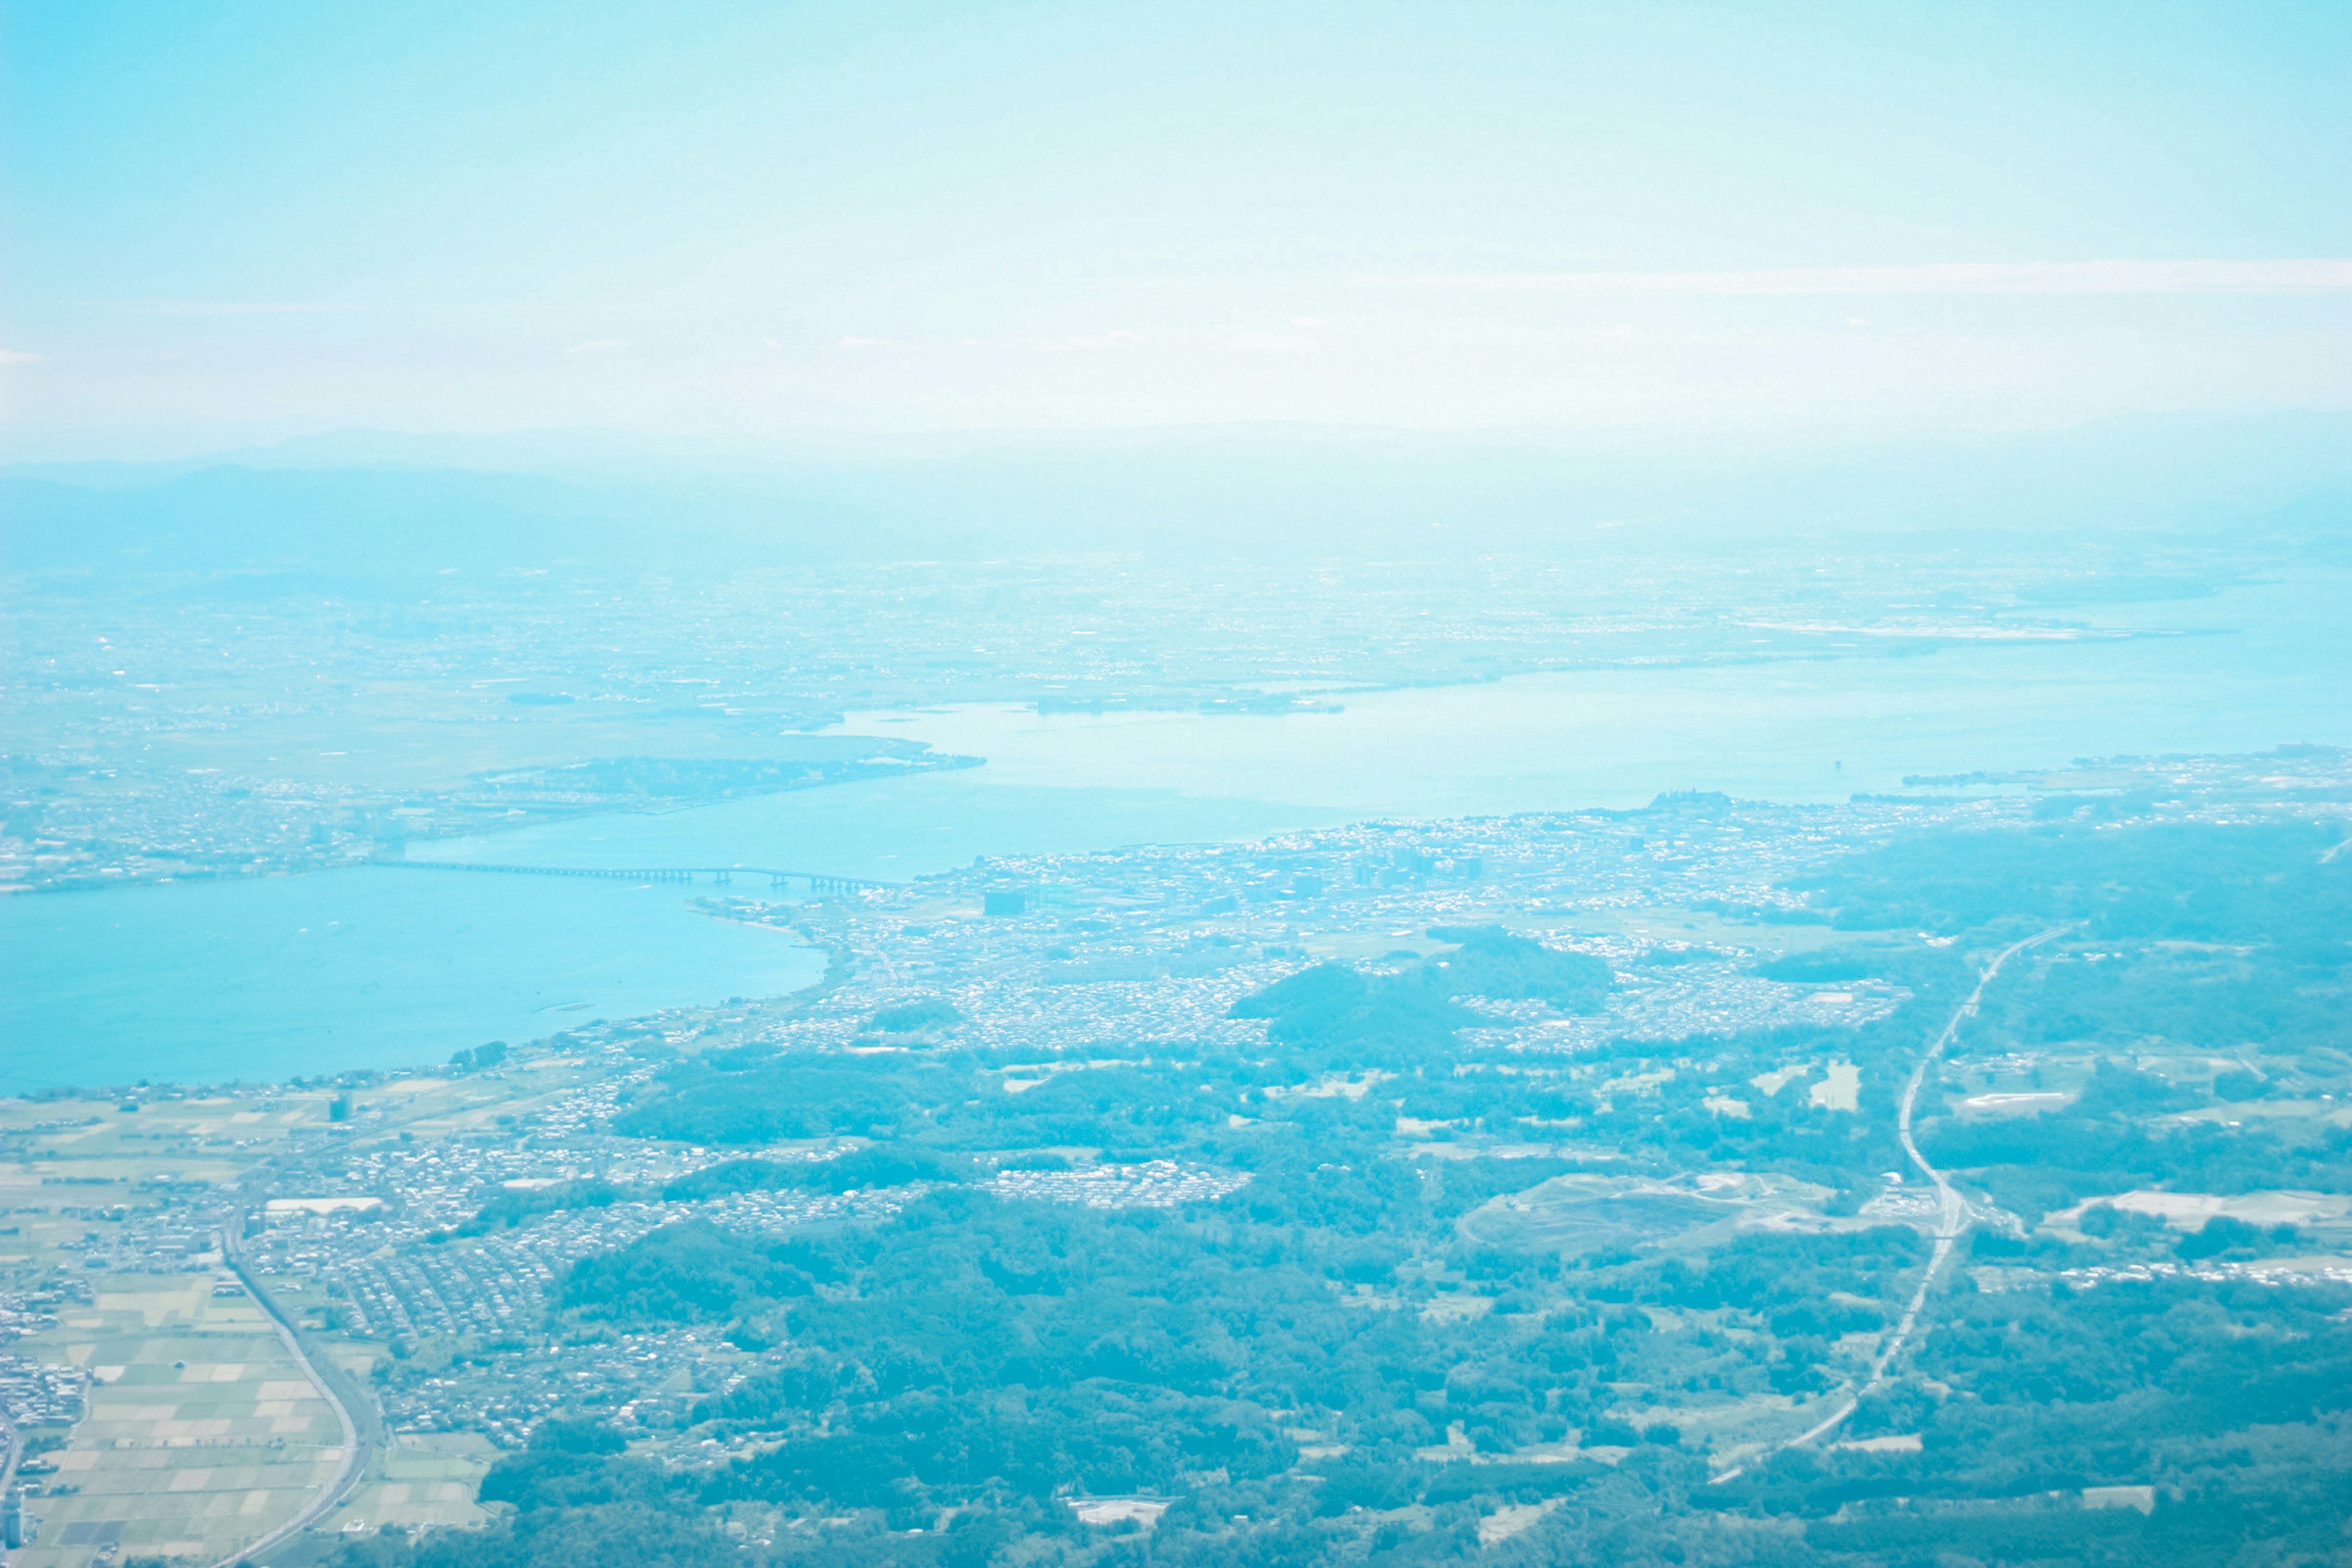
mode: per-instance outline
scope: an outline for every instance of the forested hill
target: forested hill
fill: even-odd
[[[1998,820],[1900,828],[1789,875],[1772,921],[1646,946],[1527,934],[1506,921],[1433,924],[1378,959],[1280,951],[1223,1000],[1193,1045],[1110,1046],[1055,1061],[982,1043],[984,995],[840,994],[837,1047],[798,1037],[641,1044],[610,1131],[630,1146],[703,1152],[695,1171],[654,1190],[576,1182],[497,1197],[439,1247],[464,1248],[577,1215],[665,1215],[569,1266],[545,1298],[544,1344],[591,1347],[687,1332],[729,1347],[727,1379],[547,1422],[485,1482],[490,1530],[352,1545],[345,1563],[444,1568],[572,1562],[1013,1564],[1284,1563],[2163,1564],[2337,1562],[2352,1502],[2352,1060],[2342,1028],[2352,963],[2342,824],[2293,814],[2264,822],[2118,821],[2093,799]],[[1814,997],[1809,1021],[1664,1038],[1603,1028],[1616,1008],[1710,966],[1723,994]],[[1872,1370],[1935,1255],[1941,1209],[1898,1139],[1898,1106],[1924,1050],[1957,1015],[1958,1032],[1915,1100],[1916,1145],[1965,1202],[1959,1239],[1885,1378]],[[457,1376],[498,1349],[446,1343],[394,1362],[391,1388]],[[1608,830],[1701,832],[1671,805]],[[1746,845],[1755,824],[1728,804],[1706,820]],[[1090,928],[1048,914],[1034,941],[1082,940]],[[1968,1009],[1991,955],[2040,933],[2009,961]],[[833,1216],[775,1230],[744,1218],[786,1212]]]

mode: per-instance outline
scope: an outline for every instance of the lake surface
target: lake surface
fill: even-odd
[[[273,1081],[362,1067],[430,1065],[489,1038],[530,1040],[593,1017],[628,1017],[682,1004],[794,991],[822,976],[824,956],[786,934],[696,913],[677,887],[356,868],[309,875],[0,899],[0,1090],[131,1083],[143,1078],[188,1082]]]
[[[989,759],[981,768],[791,793],[660,815],[605,816],[412,847],[411,858],[572,867],[758,866],[899,881],[997,857],[1249,837],[1370,816],[1443,816],[1640,805],[1664,790],[1696,788],[1789,802],[1898,790],[1905,775],[2048,767],[2098,755],[2258,751],[2293,741],[2352,745],[2352,579],[2333,573],[2232,589],[2204,600],[2083,612],[2085,626],[2154,627],[2172,635],[2053,642],[1978,640],[1922,656],[1615,669],[1518,678],[1483,685],[1345,694],[1338,714],[1055,716],[994,704],[856,717],[836,732],[892,735]],[[575,1020],[793,990],[818,976],[822,959],[782,936],[698,915],[680,887],[416,870],[360,869],[320,875],[0,900],[0,1089],[165,1078],[201,1081],[430,1062],[487,1038],[531,1039]]]
[[[1786,660],[1691,668],[1616,668],[1343,696],[1344,712],[1246,717],[1189,714],[1045,715],[1009,706],[963,707],[915,715],[865,715],[850,726],[990,759],[973,782],[1172,789],[1192,795],[1288,802],[1348,816],[1448,816],[1644,804],[1664,790],[1704,789],[1784,802],[1843,800],[1854,794],[1898,791],[1906,775],[2057,767],[2083,756],[2263,751],[2291,742],[2352,744],[2352,578],[2336,573],[2233,589],[2206,599],[2084,612],[2085,636],[2068,641],[1978,640],[1922,656]],[[2103,639],[2098,632],[2151,626],[2166,634]]]
[[[1045,715],[1010,704],[857,715],[832,732],[887,735],[988,760],[980,769],[751,799],[658,816],[605,816],[415,847],[412,858],[579,866],[751,865],[896,879],[968,863],[971,857],[1257,837],[1288,828],[1371,817],[1438,817],[1643,805],[1665,790],[1702,789],[1783,802],[1843,801],[1858,793],[1900,792],[1906,776],[2062,767],[2080,757],[2263,751],[2286,742],[2352,743],[2352,617],[2341,614],[2352,580],[2338,574],[2233,589],[2210,598],[2085,615],[2086,635],[2069,641],[1979,640],[1906,658],[1863,657],[1533,675],[1485,683],[1343,694],[1340,711],[1255,716],[1184,712]],[[2165,635],[2101,637],[2102,624],[2157,628]]]

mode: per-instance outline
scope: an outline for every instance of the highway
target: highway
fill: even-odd
[[[282,1525],[215,1563],[212,1568],[236,1568],[289,1541],[320,1519],[347,1497],[365,1473],[381,1439],[381,1423],[364,1394],[320,1352],[316,1360],[299,1330],[264,1289],[239,1247],[232,1219],[224,1224],[224,1255],[254,1300],[268,1316],[304,1374],[336,1414],[341,1426],[343,1461],[335,1477]]]
[[[1906,1308],[1893,1331],[1883,1341],[1874,1359],[1870,1377],[1830,1415],[1804,1432],[1770,1447],[1759,1458],[1817,1440],[1838,1427],[1853,1415],[1861,1399],[1883,1385],[1893,1363],[1914,1333],[1928,1297],[1966,1228],[1969,1215],[1966,1202],[1942,1173],[1930,1164],[1917,1148],[1913,1133],[1914,1108],[1927,1072],[1953,1040],[1964,1021],[1976,1013],[1984,992],[2013,955],[2072,929],[2061,925],[2018,942],[1999,952],[1918,1062],[1903,1093],[1898,1110],[1898,1138],[1909,1160],[1936,1187],[1940,1203],[1932,1256]],[[1737,1479],[1757,1461],[1753,1460],[1710,1478],[1710,1486]]]
[[[0,1500],[5,1500],[14,1484],[16,1475],[23,1456],[23,1439],[20,1432],[9,1419],[5,1410],[0,1410],[0,1445],[5,1445],[5,1458],[0,1459]],[[5,1563],[12,1553],[0,1545],[0,1563]]]

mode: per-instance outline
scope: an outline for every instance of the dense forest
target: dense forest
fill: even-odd
[[[671,1199],[764,1190],[901,1192],[887,1217],[765,1236],[680,1223],[581,1262],[558,1282],[546,1332],[577,1337],[700,1323],[757,1356],[754,1371],[680,1417],[719,1459],[666,1468],[592,1417],[548,1423],[485,1482],[494,1530],[352,1545],[346,1563],[465,1568],[581,1563],[1318,1564],[1446,1562],[1771,1564],[2342,1563],[2352,1510],[2352,1289],[2316,1272],[2243,1268],[2313,1250],[2309,1225],[2221,1215],[2189,1227],[2120,1201],[2127,1194],[2352,1194],[2352,1135],[2319,1086],[2344,1083],[2351,867],[2315,827],[2124,828],[2060,817],[2021,829],[1904,839],[1851,857],[1801,890],[1844,937],[1755,966],[1769,982],[1882,984],[1901,1002],[1874,1020],[1667,1040],[1622,1037],[1557,1060],[1479,1045],[1482,1004],[1530,1001],[1584,1015],[1610,993],[1608,963],[1490,928],[1437,928],[1432,954],[1369,966],[1314,963],[1238,1001],[1234,1016],[1265,1023],[1262,1048],[1129,1053],[1006,1093],[1000,1058],[960,1046],[951,1008],[877,1021],[915,1043],[887,1053],[670,1052],[618,1121],[625,1134],[736,1151],[667,1188]],[[1972,1205],[1972,1220],[1891,1376],[1872,1382],[1871,1353],[1904,1312],[1931,1251],[1925,1211],[1905,1207],[1896,1098],[1994,948],[2048,928],[2061,933],[2008,972],[1922,1082],[1918,1143]],[[1248,1178],[1215,1200],[1116,1211],[1003,1195],[998,1172],[1164,1159]],[[585,1182],[497,1197],[470,1233],[615,1196]],[[1729,1472],[1718,1457],[1742,1433],[1796,1430],[1860,1395],[1833,1441],[1770,1448]],[[777,1140],[835,1139],[851,1150],[819,1162],[756,1153]],[[1089,1522],[1074,1503],[1148,1499],[1150,1511]],[[756,1549],[727,1531],[747,1518],[776,1524]],[[1521,1128],[1568,1129],[1530,1152]]]

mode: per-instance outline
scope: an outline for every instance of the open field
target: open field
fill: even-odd
[[[2105,1206],[2120,1213],[2153,1215],[2179,1232],[2197,1231],[2214,1217],[2224,1216],[2266,1228],[2289,1225],[2306,1232],[2315,1244],[2336,1248],[2352,1241],[2352,1194],[2274,1190],[2227,1194],[2207,1193],[2137,1190],[2090,1200],[2044,1217],[2044,1226],[2081,1235],[2081,1223],[2091,1209]]]
[[[473,1500],[481,1477],[498,1452],[479,1433],[400,1434],[390,1439],[358,1488],[319,1523],[318,1529],[330,1533],[372,1531],[390,1526],[415,1527],[481,1524],[489,1517]]]
[[[25,1477],[37,1539],[12,1558],[11,1568],[70,1568],[143,1557],[215,1563],[287,1521],[335,1477],[343,1458],[340,1424],[257,1304],[234,1282],[220,1250],[221,1231],[255,1205],[227,1195],[263,1163],[415,1125],[430,1136],[488,1128],[578,1081],[578,1063],[543,1058],[509,1075],[395,1079],[362,1092],[352,1121],[331,1121],[329,1092],[295,1090],[198,1097],[0,1103],[0,1288],[66,1292],[54,1325],[14,1340],[9,1354],[88,1374],[88,1415],[68,1430],[40,1429],[67,1440]],[[356,1489],[319,1525],[322,1532],[481,1521],[471,1496],[494,1451],[478,1434],[402,1436],[378,1453]],[[329,1298],[315,1282],[275,1280],[272,1292],[293,1319],[323,1331]],[[325,1332],[320,1347],[363,1385],[381,1346]]]
[[[1551,1178],[1522,1193],[1496,1197],[1464,1217],[1459,1226],[1464,1237],[1483,1243],[1576,1254],[1616,1246],[1704,1247],[1747,1227],[1834,1228],[1820,1211],[1828,1191],[1778,1174],[1706,1173],[1665,1178],[1573,1174]]]
[[[219,1559],[289,1518],[341,1462],[339,1425],[255,1302],[243,1295],[217,1297],[209,1273],[177,1277],[124,1276],[92,1279],[94,1303],[69,1310],[58,1327],[19,1342],[18,1352],[72,1363],[91,1374],[89,1413],[54,1458],[57,1474],[31,1507],[43,1520],[38,1538],[18,1559],[24,1568],[61,1568],[93,1562],[110,1544],[124,1554]]]

